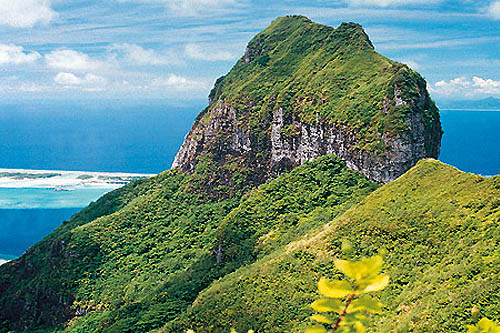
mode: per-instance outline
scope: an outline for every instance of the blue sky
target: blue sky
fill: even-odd
[[[378,51],[388,57],[406,63],[419,72],[427,79],[431,93],[436,100],[483,98],[489,96],[500,97],[500,0],[459,0],[455,1],[437,0],[283,0],[279,1],[249,0],[107,0],[103,1],[63,0],[0,0],[0,98],[4,100],[49,98],[80,99],[105,98],[138,99],[159,98],[174,102],[205,99],[216,78],[227,73],[242,54],[248,41],[278,16],[290,14],[302,14],[317,22],[337,27],[342,21],[353,21],[362,24]]]

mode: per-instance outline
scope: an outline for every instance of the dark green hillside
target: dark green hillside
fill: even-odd
[[[271,182],[246,196],[238,208],[239,197],[217,201],[207,200],[195,186],[199,175],[184,175],[176,171],[166,172],[155,178],[130,185],[116,192],[112,192],[77,215],[12,265],[0,268],[0,283],[2,290],[0,313],[11,328],[20,329],[19,323],[37,327],[51,326],[72,319],[69,330],[77,332],[122,331],[134,326],[134,332],[143,332],[162,327],[164,323],[174,319],[188,307],[200,291],[213,281],[241,264],[242,260],[232,260],[224,253],[224,265],[217,263],[218,229],[224,218],[228,216],[224,225],[232,225],[231,215],[244,215],[248,218],[259,217],[261,221],[266,219],[265,212],[273,212],[268,219],[287,240],[283,242],[273,241],[268,246],[277,247],[328,221],[371,192],[376,186],[358,173],[344,168],[346,164],[331,156],[325,156]],[[241,230],[248,228],[247,234],[254,234],[253,240],[270,229],[271,224],[259,226],[241,226]],[[32,301],[38,306],[42,316],[24,310]],[[283,216],[283,225],[278,225],[273,218]],[[253,256],[238,258],[248,262],[254,261]],[[245,243],[246,252],[250,250],[254,243]],[[225,240],[235,241],[237,236],[226,236]],[[56,299],[64,294],[64,304]],[[20,277],[20,281],[12,279],[13,273]],[[74,313],[87,314],[77,319]],[[246,214],[255,210],[255,216]]]
[[[307,318],[313,311],[307,305],[317,298],[316,283],[321,276],[340,279],[333,266],[332,259],[341,255],[342,240],[349,240],[354,246],[354,257],[374,255],[381,248],[386,249],[385,270],[391,277],[391,284],[380,295],[387,307],[382,316],[377,318],[370,332],[465,332],[464,325],[472,322],[469,310],[476,305],[483,315],[500,322],[500,186],[500,176],[489,179],[461,172],[454,168],[433,160],[424,160],[399,179],[376,190],[362,202],[328,224],[319,232],[313,233],[263,258],[251,265],[244,267],[214,283],[199,295],[185,315],[165,327],[165,332],[178,332],[186,328],[193,328],[201,332],[221,332],[233,327],[243,332],[250,328],[264,332],[302,332],[310,322]]]
[[[340,161],[332,155],[326,155],[293,170],[290,174],[285,174],[277,179],[260,186],[258,190],[250,192],[236,209],[232,211],[224,220],[219,228],[218,235],[218,247],[222,264],[231,267],[247,264],[299,238],[308,232],[325,224],[376,189],[376,184],[359,175],[359,173],[345,168],[345,163]]]

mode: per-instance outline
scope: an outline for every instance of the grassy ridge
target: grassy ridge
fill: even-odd
[[[184,316],[166,325],[165,332],[171,332],[191,328],[204,332],[220,332],[234,327],[241,332],[251,328],[267,332],[301,332],[309,323],[308,316],[313,312],[307,305],[316,298],[316,283],[321,276],[341,278],[333,267],[332,259],[341,255],[342,240],[349,240],[354,246],[353,258],[375,255],[381,247],[387,250],[385,261],[386,272],[391,276],[391,284],[380,295],[387,308],[369,330],[373,332],[464,332],[464,325],[473,322],[469,313],[473,306],[478,306],[483,315],[499,322],[500,254],[500,177],[486,179],[479,176],[463,173],[454,168],[433,160],[424,160],[399,179],[376,190],[362,202],[328,224],[323,229],[270,254],[251,265],[244,267],[216,282],[200,294]]]

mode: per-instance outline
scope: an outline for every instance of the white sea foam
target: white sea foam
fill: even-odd
[[[151,174],[122,173],[100,172],[70,171],[46,170],[9,169],[0,169],[0,188],[53,188],[57,190],[69,190],[84,187],[109,188],[118,188],[136,179],[154,176]]]

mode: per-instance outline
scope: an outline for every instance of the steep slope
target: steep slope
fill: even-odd
[[[32,249],[19,260],[0,268],[0,319],[5,323],[1,327],[16,330],[50,327],[70,320],[68,331],[83,332],[123,332],[133,328],[133,332],[146,332],[176,318],[210,282],[239,266],[239,262],[218,264],[217,245],[218,226],[231,211],[256,210],[261,216],[263,210],[281,201],[290,205],[273,206],[274,216],[284,215],[293,220],[304,219],[303,223],[285,224],[279,230],[290,232],[292,238],[325,223],[371,192],[376,186],[359,173],[347,169],[344,163],[332,156],[324,157],[294,170],[290,175],[285,175],[264,185],[244,198],[238,207],[238,198],[213,201],[192,190],[198,175],[184,175],[176,171],[169,171],[142,183],[120,190],[132,200],[116,203],[114,191],[78,215]],[[102,216],[90,221],[82,217],[95,216]],[[262,226],[257,232],[263,233],[268,226]],[[324,205],[321,211],[314,209]]]
[[[218,178],[227,179],[227,163],[236,164],[253,175],[247,181],[259,183],[261,179],[288,171],[305,162],[326,153],[332,153],[345,160],[350,168],[364,173],[369,179],[379,182],[392,181],[409,169],[421,158],[438,157],[442,132],[438,112],[426,89],[426,83],[419,75],[406,66],[387,59],[376,52],[361,26],[351,23],[344,23],[336,29],[314,23],[302,16],[280,17],[250,42],[244,55],[227,75],[219,79],[210,95],[210,105],[198,118],[177,155],[173,166],[191,172],[200,159],[208,155],[219,163]]]
[[[165,327],[165,332],[179,332],[185,328],[193,328],[201,332],[222,332],[231,327],[244,331],[251,328],[265,332],[302,332],[309,323],[308,316],[313,312],[307,305],[317,298],[316,284],[320,277],[341,278],[341,274],[333,266],[332,259],[342,255],[341,242],[348,239],[354,246],[353,257],[375,255],[381,247],[386,250],[385,270],[391,277],[391,283],[380,295],[386,307],[384,314],[374,320],[369,332],[464,332],[464,325],[474,322],[469,311],[476,305],[483,315],[499,322],[500,287],[500,176],[489,179],[463,172],[434,160],[424,160],[399,179],[374,191],[362,202],[328,224],[319,232],[313,232],[300,240],[289,244],[285,249],[276,251],[249,266],[244,267],[216,282],[199,295],[185,315]]]

